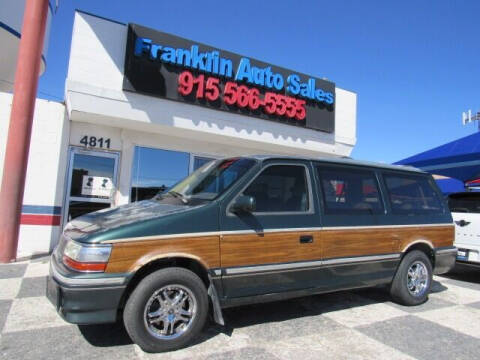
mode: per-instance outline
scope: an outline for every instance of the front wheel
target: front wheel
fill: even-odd
[[[432,279],[432,265],[430,260],[425,253],[417,250],[413,250],[405,255],[398,268],[391,285],[390,293],[394,301],[400,304],[408,306],[418,305],[424,303],[427,299],[430,290]]]
[[[178,349],[190,343],[201,331],[206,321],[208,310],[208,300],[206,288],[201,279],[191,271],[181,268],[165,268],[157,271],[147,276],[139,283],[130,296],[126,304],[123,316],[126,329],[132,340],[147,352],[160,352]]]

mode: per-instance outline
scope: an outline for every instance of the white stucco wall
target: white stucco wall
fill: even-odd
[[[66,168],[69,126],[66,116],[65,106],[60,103],[37,99],[35,108],[24,195],[23,204],[29,206],[53,208],[63,206],[65,172]],[[60,230],[60,226],[40,225],[21,225],[19,238],[18,255],[20,257],[49,252],[57,242]],[[12,94],[0,93],[0,179],[3,172],[3,168],[12,99]]]
[[[2,180],[4,158],[5,156],[6,143],[8,134],[9,122],[10,115],[11,111],[12,95],[6,93],[0,92],[0,177]],[[0,179],[0,184],[2,183]]]
[[[157,134],[157,142],[162,142],[164,136],[200,141],[197,151],[209,153],[216,147],[223,152],[226,148],[237,153],[253,149],[261,153],[276,153],[315,156],[331,154],[341,156],[349,156],[356,142],[356,94],[342,89],[336,88],[336,104],[335,133],[331,134],[240,115],[223,112],[163,99],[122,91],[124,58],[127,33],[127,26],[78,12],[75,16],[71,52],[66,87],[66,102],[69,115],[71,120],[111,126],[120,128]]]

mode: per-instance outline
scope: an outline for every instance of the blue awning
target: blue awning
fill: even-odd
[[[480,132],[459,139],[410,157],[397,162],[394,164],[406,165],[410,165],[431,173],[445,176],[465,181],[480,177]]]
[[[450,178],[446,178],[444,179],[437,179],[435,180],[436,182],[443,194],[447,194],[459,192],[464,192],[465,190],[464,184],[462,181],[455,179]]]

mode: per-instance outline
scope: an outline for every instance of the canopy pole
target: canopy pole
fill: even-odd
[[[8,134],[0,198],[0,263],[15,261],[17,255],[18,239],[26,175],[31,134],[38,82],[41,58],[43,48],[49,0],[26,0],[15,76],[14,91]]]

